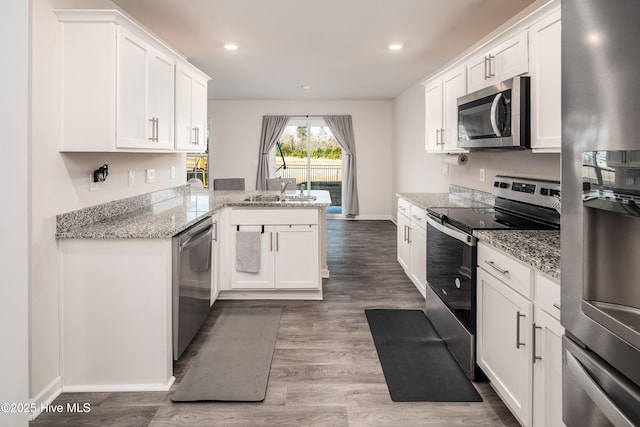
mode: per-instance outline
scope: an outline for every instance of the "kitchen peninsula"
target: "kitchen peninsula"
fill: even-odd
[[[282,202],[274,192],[242,191],[211,192],[182,186],[111,202],[57,216],[57,233],[61,267],[62,295],[63,367],[65,374],[63,391],[167,391],[173,382],[172,331],[172,238],[208,216],[213,218],[214,227],[211,263],[213,267],[211,294],[211,304],[216,297],[223,299],[322,299],[322,276],[327,277],[325,239],[325,209],[330,203],[327,192],[315,192],[316,200],[307,200],[290,192]],[[237,272],[235,268],[235,231],[259,230],[262,234],[260,271],[256,273]]]

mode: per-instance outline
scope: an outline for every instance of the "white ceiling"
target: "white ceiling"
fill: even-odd
[[[213,78],[209,83],[209,99],[224,100],[257,99],[286,100],[390,99],[435,71],[533,2],[535,0],[112,0],[122,9],[184,55],[194,64]],[[402,42],[406,47],[399,51],[389,51],[386,46],[392,42]],[[228,42],[239,44],[238,51],[226,51],[222,45]],[[302,90],[301,85],[311,85],[311,90]]]

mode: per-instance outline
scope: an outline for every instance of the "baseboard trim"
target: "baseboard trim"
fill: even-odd
[[[40,391],[36,396],[31,399],[31,403],[35,410],[29,413],[29,421],[33,421],[62,393],[62,380],[59,375]]]
[[[392,217],[389,215],[359,215],[354,218],[342,218],[345,220],[392,220]]]
[[[175,377],[173,375],[167,384],[125,384],[117,385],[119,384],[95,385],[81,385],[63,386],[62,391],[66,393],[69,392],[140,392],[169,391],[175,381]]]

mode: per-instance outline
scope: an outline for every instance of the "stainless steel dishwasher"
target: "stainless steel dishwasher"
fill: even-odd
[[[213,227],[211,217],[208,217],[173,237],[173,261],[172,265],[173,303],[173,354],[174,360],[178,360],[188,345],[201,327],[209,312],[211,293],[211,267],[212,235]]]

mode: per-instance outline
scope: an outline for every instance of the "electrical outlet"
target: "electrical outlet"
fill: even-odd
[[[486,178],[486,170],[484,169],[480,169],[479,171],[480,178],[480,182],[484,182]]]
[[[442,164],[442,174],[444,175],[448,175],[449,171],[449,165],[447,164]]]
[[[135,172],[133,171],[128,171],[128,184],[129,186],[133,186],[135,183]]]
[[[90,187],[90,191],[96,191],[100,190],[99,182],[94,182],[94,178],[93,173],[89,173],[89,179]]]
[[[170,169],[170,179],[172,179],[172,180],[176,178],[176,170],[175,166],[171,166]]]
[[[151,183],[155,181],[155,169],[146,169],[146,181],[147,183]]]

